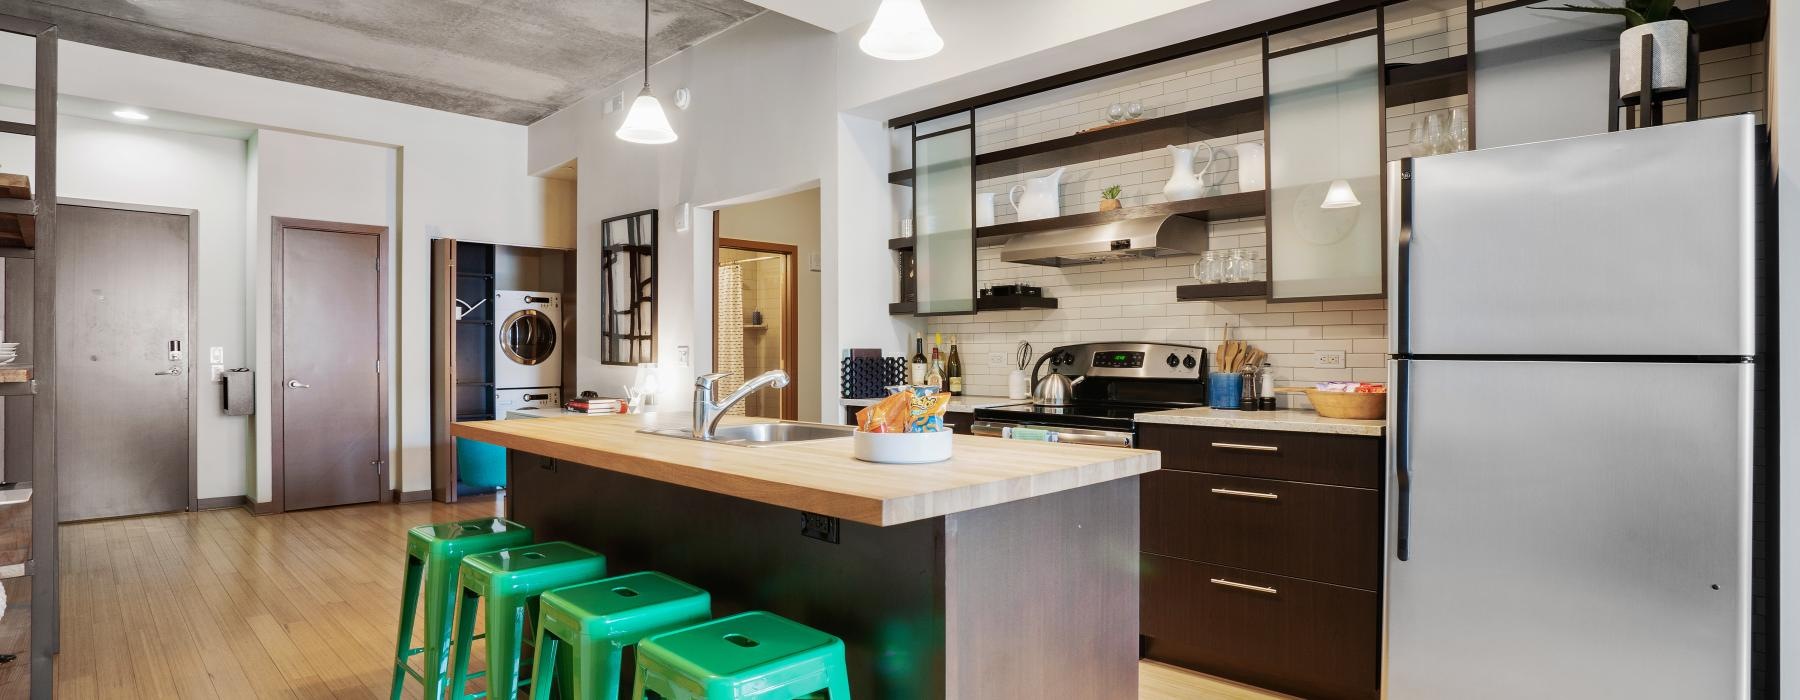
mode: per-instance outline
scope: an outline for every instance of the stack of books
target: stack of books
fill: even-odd
[[[624,404],[623,400],[612,398],[577,398],[571,400],[565,405],[565,409],[570,412],[589,414],[611,414],[624,412]]]

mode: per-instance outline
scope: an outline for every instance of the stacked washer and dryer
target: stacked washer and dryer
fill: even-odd
[[[497,290],[494,297],[496,353],[494,363],[495,418],[506,419],[510,411],[521,410],[553,411],[560,407],[561,367],[561,294],[552,292]]]

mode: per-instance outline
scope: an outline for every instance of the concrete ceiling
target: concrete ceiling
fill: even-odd
[[[63,39],[215,68],[519,124],[528,124],[641,70],[643,1],[639,0],[0,0],[0,12],[56,22]],[[652,63],[758,14],[763,8],[742,0],[651,0]]]
[[[879,4],[879,0],[750,0],[756,4],[773,11],[814,25],[834,33],[840,32],[871,20]]]

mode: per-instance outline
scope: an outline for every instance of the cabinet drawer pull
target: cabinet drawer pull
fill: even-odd
[[[1215,448],[1224,449],[1275,453],[1281,449],[1277,446],[1214,442],[1210,445]]]
[[[1274,595],[1279,593],[1276,588],[1252,585],[1218,578],[1213,578],[1209,581],[1214,584],[1228,587]]]
[[[1210,489],[1212,493],[1222,495],[1255,498],[1260,499],[1275,500],[1279,498],[1279,494],[1262,492],[1255,492],[1218,488]]]

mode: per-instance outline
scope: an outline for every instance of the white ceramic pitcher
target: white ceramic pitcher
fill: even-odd
[[[1173,162],[1173,169],[1170,179],[1162,191],[1167,201],[1176,201],[1197,198],[1203,194],[1206,188],[1205,177],[1215,159],[1215,149],[1200,141],[1198,149],[1183,148],[1173,145],[1167,146]],[[1207,162],[1195,172],[1195,160],[1198,150],[1204,150],[1207,156]]]
[[[1014,185],[1008,192],[1008,198],[1015,210],[1019,221],[1053,218],[1060,214],[1060,179],[1067,167],[1059,167],[1045,176],[1027,179],[1023,185]],[[1014,198],[1022,188],[1024,196]]]

